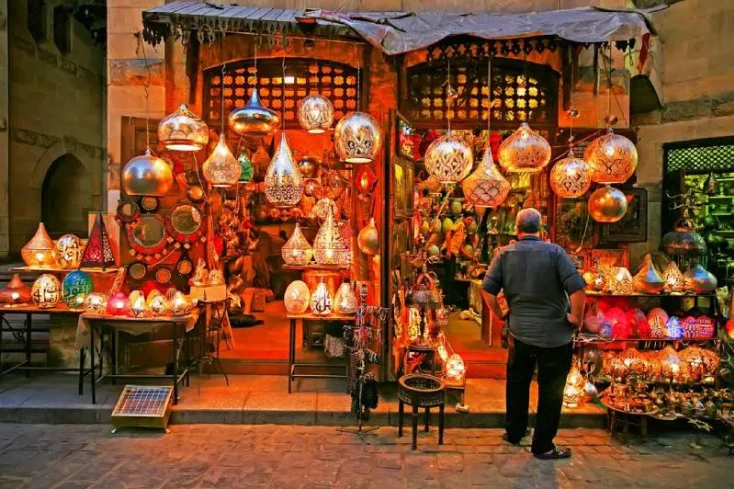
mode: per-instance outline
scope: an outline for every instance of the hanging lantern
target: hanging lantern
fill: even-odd
[[[150,311],[149,310],[144,296],[142,293],[133,300],[131,300],[131,314],[133,317],[140,318],[148,316]]]
[[[628,138],[614,133],[610,126],[606,134],[594,140],[586,149],[584,153],[584,159],[588,166],[589,175],[592,181],[601,184],[620,184],[625,182],[634,174],[638,161],[638,154],[635,146]]]
[[[176,291],[171,300],[170,299],[171,310],[174,316],[181,316],[189,314],[193,308],[194,305],[190,298],[181,291]]]
[[[111,316],[129,316],[131,304],[129,298],[121,291],[119,291],[111,297],[107,302],[107,314]]]
[[[55,255],[55,244],[48,234],[43,223],[39,223],[38,229],[33,237],[21,250],[21,256],[23,260],[29,267],[44,268],[48,268],[52,267],[56,264]]]
[[[170,305],[168,299],[162,294],[157,290],[153,290],[148,296],[146,303],[148,308],[153,316],[167,316],[170,312]]]
[[[462,187],[466,203],[478,207],[497,207],[505,201],[511,188],[511,184],[507,181],[493,161],[491,149],[487,148],[475,171],[462,181]]]
[[[633,287],[636,292],[651,294],[658,294],[662,292],[665,286],[665,281],[656,268],[652,261],[652,255],[648,253],[644,258],[640,269],[633,279]]]
[[[662,239],[661,247],[668,255],[680,255],[684,254],[697,255],[706,253],[707,249],[706,243],[703,237],[699,233],[695,232],[693,223],[687,219],[679,219],[674,226],[674,230],[665,234]]]
[[[55,246],[55,258],[56,262],[61,268],[68,269],[78,268],[81,262],[83,247],[81,240],[76,236],[72,234],[66,234],[57,240]]]
[[[225,135],[223,131],[215,148],[202,166],[202,172],[207,182],[214,187],[229,187],[237,184],[242,172],[240,165],[231,152],[226,142]]]
[[[360,166],[356,173],[354,181],[355,181],[355,187],[360,195],[367,195],[372,191],[377,180],[376,176],[370,165],[366,164]]]
[[[383,133],[377,121],[370,115],[362,112],[352,112],[343,117],[336,125],[334,139],[335,148],[340,160],[350,163],[369,163],[375,159],[382,147]]]
[[[254,173],[254,168],[252,162],[248,156],[247,151],[243,150],[238,158],[238,162],[240,166],[241,174],[240,172],[239,182],[246,183],[251,181],[253,177]]]
[[[684,275],[687,290],[696,294],[705,294],[712,293],[718,285],[716,277],[708,271],[699,263],[687,271]]]
[[[458,183],[467,177],[471,171],[473,164],[473,154],[471,149],[462,138],[451,133],[447,133],[431,143],[426,152],[425,157],[425,167],[429,174],[434,177],[441,183],[445,184],[450,183]]]
[[[372,217],[367,225],[359,232],[357,242],[360,251],[366,255],[373,256],[379,253],[380,244],[378,231],[375,224],[374,217]]]
[[[339,209],[335,201],[328,197],[320,198],[313,207],[310,213],[312,217],[315,217],[322,221],[326,218],[329,212],[331,212],[335,215],[339,215]]]
[[[313,245],[314,251],[314,256],[317,263],[321,265],[338,265],[343,258],[342,255],[350,253],[347,245],[344,241],[338,227],[334,221],[333,212],[329,211],[315,238]]]
[[[62,283],[62,292],[63,300],[70,309],[78,309],[82,307],[86,298],[93,290],[93,283],[91,278],[87,273],[77,270],[67,274]]]
[[[107,296],[101,293],[93,293],[88,294],[84,302],[84,307],[85,313],[95,315],[103,315],[106,313],[108,300],[107,301]]]
[[[334,107],[329,99],[320,95],[308,95],[299,101],[297,113],[298,120],[302,128],[308,132],[314,134],[318,134],[323,133],[331,127],[334,119]]]
[[[228,118],[229,127],[236,133],[240,135],[254,137],[262,137],[271,135],[277,130],[280,125],[280,118],[276,112],[263,106],[260,100],[258,90],[254,88],[250,98],[245,107],[232,111]]]
[[[209,140],[209,130],[205,122],[188,109],[189,108],[183,103],[176,111],[165,118],[158,124],[158,141],[170,150],[179,151],[198,151],[204,148],[207,144]]]
[[[296,223],[294,230],[291,236],[281,249],[281,254],[285,263],[289,265],[294,265],[303,266],[309,263],[313,256],[313,249],[303,234],[299,223]]]
[[[301,174],[305,178],[313,178],[317,177],[322,161],[317,157],[306,154],[297,160],[297,166]]]
[[[455,353],[450,356],[446,362],[446,377],[450,380],[457,381],[463,379],[466,373],[466,369],[465,364],[462,358],[459,354]]]
[[[307,284],[301,280],[297,280],[288,285],[284,295],[284,303],[286,310],[289,314],[302,314],[306,312],[310,304],[311,294]]]
[[[161,197],[167,195],[173,187],[174,181],[171,167],[162,159],[154,155],[149,147],[143,155],[137,156],[131,159],[125,166],[122,172],[121,180],[122,186],[126,194],[130,196],[140,196],[138,195]]]
[[[14,274],[12,278],[6,287],[0,291],[0,305],[20,305],[32,302],[32,295],[31,288],[24,284],[19,274]]]
[[[568,156],[555,164],[552,169],[550,175],[550,184],[555,194],[562,198],[576,198],[586,193],[589,189],[591,181],[586,168],[586,163],[582,160],[575,157],[570,150]]]
[[[676,263],[671,260],[664,271],[663,276],[665,283],[664,288],[666,292],[673,293],[682,293],[685,289],[685,280],[683,275]]]
[[[61,293],[61,285],[55,276],[48,274],[43,274],[34,282],[31,294],[32,294],[33,302],[40,308],[53,308],[58,304]]]
[[[357,298],[349,282],[345,282],[340,285],[334,298],[334,313],[341,315],[351,315],[356,313],[357,309]]]
[[[316,289],[311,296],[311,300],[310,305],[312,313],[317,316],[327,316],[331,314],[332,310],[332,297],[326,285],[322,279],[317,286]]]
[[[517,173],[529,173],[541,171],[550,163],[551,151],[550,145],[546,139],[531,129],[527,123],[522,123],[518,129],[501,143],[498,153],[500,165],[508,172]]]
[[[277,207],[291,207],[296,205],[301,199],[303,195],[304,185],[304,180],[300,172],[294,163],[293,157],[284,132],[282,132],[280,144],[266,172],[265,179],[265,195],[269,203]]]
[[[632,277],[628,269],[624,267],[614,267],[607,278],[607,283],[611,293],[615,295],[630,295],[633,291],[633,282]]]
[[[622,219],[627,211],[628,204],[625,194],[621,191],[607,185],[599,188],[590,195],[588,202],[588,209],[589,213],[594,220],[601,223],[613,223]]]

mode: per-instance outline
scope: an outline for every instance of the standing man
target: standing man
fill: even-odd
[[[553,442],[559,426],[565,382],[572,363],[572,332],[581,326],[585,301],[584,282],[566,252],[557,245],[540,241],[541,214],[534,208],[520,210],[516,218],[518,242],[501,249],[492,262],[484,280],[483,287],[490,296],[488,301],[493,313],[507,322],[509,330],[509,355],[507,367],[506,396],[507,421],[505,439],[512,444],[519,444],[524,435],[529,434],[528,425],[529,389],[537,365],[539,393],[535,431],[532,442],[532,452],[537,458],[550,459],[567,458],[571,456],[570,449],[556,446]],[[507,299],[510,311],[502,312],[496,297],[502,289]]]

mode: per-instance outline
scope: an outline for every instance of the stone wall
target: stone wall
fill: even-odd
[[[8,124],[9,114],[8,91],[9,58],[8,54],[8,0],[0,0],[0,257],[8,255],[9,249],[9,157]]]

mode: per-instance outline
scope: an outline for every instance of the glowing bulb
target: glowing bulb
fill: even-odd
[[[673,363],[672,365],[671,363],[671,371],[675,374],[679,373],[680,367],[677,363]]]
[[[295,77],[291,76],[286,76],[285,79],[285,83],[288,84],[294,84],[295,82]]]
[[[11,293],[11,298],[13,301],[17,301],[19,299],[20,295],[20,294],[16,292],[12,292],[14,293]]]
[[[37,252],[35,256],[38,261],[42,261],[44,258],[44,254],[40,252]]]

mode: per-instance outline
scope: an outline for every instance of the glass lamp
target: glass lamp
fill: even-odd
[[[277,207],[292,207],[299,203],[303,195],[304,187],[304,180],[299,169],[295,164],[292,153],[286,138],[285,132],[282,132],[280,144],[276,152],[267,169],[264,182],[265,188],[265,195],[269,203]]]
[[[302,314],[307,311],[310,303],[311,294],[307,284],[301,280],[297,280],[288,285],[284,295],[284,303],[286,310],[289,314]]]
[[[464,377],[466,373],[466,369],[465,364],[462,358],[459,354],[455,353],[450,356],[446,362],[446,377],[451,380],[455,381],[460,380]]]
[[[121,181],[122,186],[126,194],[130,196],[154,196],[159,197],[167,195],[174,185],[174,181],[171,167],[162,159],[154,155],[149,147],[143,155],[137,156],[131,159],[125,166],[122,172]]]
[[[441,183],[458,183],[468,176],[471,171],[473,163],[473,154],[471,149],[462,138],[449,132],[432,142],[426,151],[425,158],[425,167],[429,174],[434,177]]]
[[[129,298],[121,291],[117,291],[107,302],[107,314],[111,316],[129,316],[131,304]]]
[[[550,175],[550,184],[555,194],[562,198],[575,198],[579,197],[587,192],[591,184],[591,180],[586,169],[586,163],[582,160],[575,157],[570,150],[568,156],[555,164],[552,169]]]
[[[281,254],[283,259],[286,264],[303,266],[309,263],[313,256],[313,249],[303,234],[299,223],[296,223],[294,230],[291,236],[281,249]]]
[[[57,240],[55,246],[55,256],[56,262],[61,268],[68,269],[78,268],[82,259],[83,246],[80,238],[72,234],[66,234]]]
[[[378,123],[371,115],[361,112],[353,112],[343,117],[336,125],[334,142],[336,151],[341,161],[352,163],[368,163],[374,160],[382,147],[383,137],[382,131]]]
[[[107,309],[107,303],[108,301],[107,296],[101,293],[93,293],[88,294],[84,303],[84,309],[86,313],[96,315],[104,315]]]
[[[323,133],[329,129],[334,119],[334,107],[329,99],[320,95],[309,95],[302,99],[298,104],[297,117],[302,128],[308,132],[314,134],[318,134]]]
[[[199,151],[207,145],[209,138],[209,130],[205,122],[188,109],[187,104],[182,104],[177,110],[162,120],[158,126],[158,139],[167,149],[177,151]]]
[[[343,315],[351,315],[356,313],[357,307],[357,298],[350,283],[345,282],[340,285],[334,298],[334,312]]]
[[[316,288],[316,289],[311,296],[311,300],[310,305],[312,313],[317,316],[327,316],[331,314],[332,310],[332,297],[326,284],[322,278]]]
[[[55,253],[55,244],[48,234],[43,223],[39,223],[38,229],[33,237],[21,250],[21,256],[23,260],[29,267],[46,268],[52,267],[56,264]]]
[[[86,298],[93,290],[93,285],[92,278],[86,273],[78,269],[67,274],[62,283],[62,294],[65,304],[71,309],[79,309],[83,307]]]
[[[606,134],[592,141],[586,149],[584,155],[584,159],[588,165],[589,175],[592,181],[603,184],[622,184],[633,175],[638,163],[638,154],[635,146],[628,138],[614,133],[610,126]]]
[[[317,263],[323,265],[339,265],[343,254],[348,253],[349,249],[343,238],[339,229],[334,220],[333,213],[329,211],[325,221],[321,226],[317,234],[313,244],[314,252],[314,256]]]
[[[230,150],[226,142],[224,131],[220,135],[219,140],[214,150],[204,163],[202,169],[203,174],[208,183],[214,187],[229,187],[237,184],[242,172],[242,169]]]
[[[538,172],[544,169],[550,161],[551,155],[551,149],[550,145],[546,139],[531,129],[527,123],[522,123],[520,127],[511,135],[501,143],[498,153],[499,163],[507,172],[522,173],[531,173]]]
[[[493,161],[491,149],[489,144],[476,170],[462,182],[462,187],[465,199],[465,203],[480,207],[496,207],[502,204],[506,199],[512,186],[504,177]]]
[[[58,304],[61,293],[61,285],[56,277],[50,274],[43,274],[35,281],[32,287],[32,293],[33,302],[40,308],[53,308]]]

